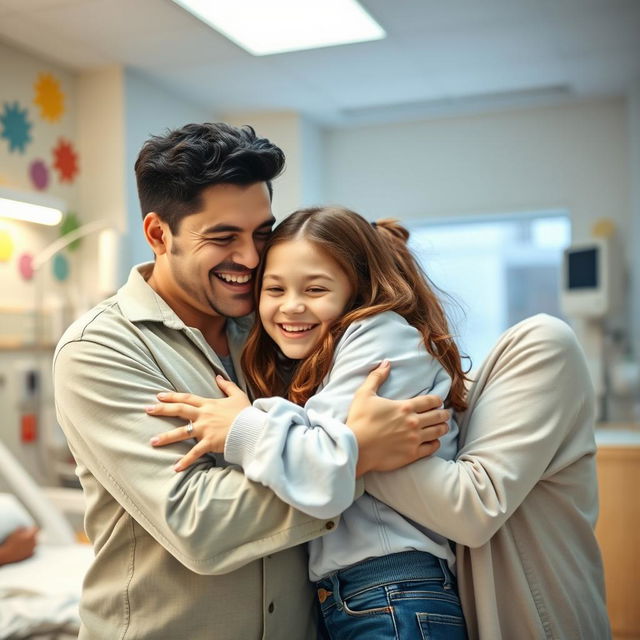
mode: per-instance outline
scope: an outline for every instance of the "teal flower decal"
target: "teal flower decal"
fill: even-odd
[[[0,116],[0,125],[2,125],[2,130],[0,137],[7,139],[9,143],[9,150],[12,152],[17,150],[24,154],[26,145],[31,141],[30,129],[32,125],[27,119],[27,109],[21,109],[17,101],[12,104],[5,103],[3,112]]]

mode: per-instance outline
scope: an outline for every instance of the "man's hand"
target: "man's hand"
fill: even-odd
[[[346,423],[355,434],[359,447],[359,455],[356,472],[358,477],[370,471],[389,471],[406,465],[418,459],[431,455],[437,451],[440,445],[439,440],[448,430],[449,411],[442,409],[442,399],[434,395],[419,396],[406,400],[388,400],[377,395],[378,389],[387,378],[390,371],[390,364],[385,362],[371,372],[354,396]]]
[[[15,530],[8,536],[0,546],[0,565],[21,561],[26,559],[33,555],[36,544],[36,539],[38,531],[38,527],[24,527]]]

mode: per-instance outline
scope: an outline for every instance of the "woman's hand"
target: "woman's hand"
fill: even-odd
[[[223,452],[227,434],[231,425],[239,413],[251,404],[247,395],[236,385],[220,376],[215,376],[218,387],[229,397],[218,399],[208,399],[192,394],[169,392],[161,392],[157,396],[160,403],[147,408],[147,414],[155,416],[177,417],[189,421],[189,425],[170,430],[152,438],[150,442],[154,446],[161,446],[193,438],[199,441],[174,467],[175,471],[181,471],[185,469],[206,453],[213,452]]]

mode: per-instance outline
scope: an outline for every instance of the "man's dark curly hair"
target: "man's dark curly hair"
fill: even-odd
[[[285,160],[282,150],[265,138],[259,138],[251,126],[236,127],[223,123],[206,123],[202,124],[188,124],[163,136],[152,136],[143,146],[135,164],[135,171],[139,198],[143,217],[151,211],[156,212],[169,226],[173,234],[177,234],[180,222],[183,218],[200,210],[203,206],[201,195],[205,188],[219,184],[230,184],[246,186],[259,182],[266,182],[271,196],[272,192],[271,181],[283,171]]]

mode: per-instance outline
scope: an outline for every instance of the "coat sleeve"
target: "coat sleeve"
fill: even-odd
[[[172,468],[179,455],[183,455],[193,444],[187,441],[176,446],[153,448],[148,441],[160,430],[177,426],[177,420],[165,419],[164,428],[158,419],[145,414],[145,406],[153,404],[156,391],[172,387],[152,357],[141,348],[139,353],[120,352],[109,346],[86,340],[75,340],[61,347],[54,362],[54,383],[58,419],[79,462],[131,516],[179,561],[193,571],[202,574],[226,573],[265,555],[305,542],[327,532],[326,523],[294,509],[277,498],[272,491],[247,479],[237,467],[219,468],[211,457],[202,458],[185,472],[177,474]]]
[[[331,371],[320,390],[302,407],[281,398],[260,399],[238,417],[228,436],[225,451],[226,459],[241,465],[248,477],[269,487],[284,501],[305,512],[320,518],[331,517],[345,510],[363,492],[356,484],[357,443],[351,430],[344,424],[354,394],[372,369],[385,358],[391,361],[391,375],[379,393],[387,397],[404,400],[429,390],[447,396],[450,379],[437,362],[427,354],[418,331],[397,314],[385,313],[353,324],[347,330],[337,346]]]
[[[583,353],[570,329],[558,319],[540,315],[517,325],[504,335],[481,369],[470,391],[469,407],[460,425],[463,444],[455,461],[447,461],[432,457],[392,472],[368,474],[365,478],[366,491],[411,519],[458,543],[471,547],[480,547],[488,541],[521,504],[535,485],[546,481],[553,485],[555,474],[581,457],[594,454],[594,394]],[[571,487],[565,487],[566,500],[571,501]]]

